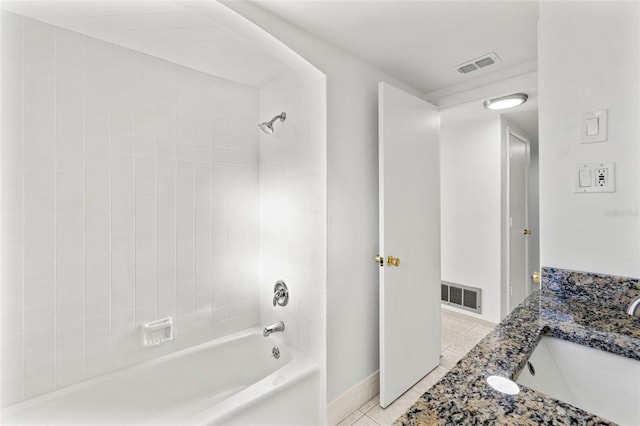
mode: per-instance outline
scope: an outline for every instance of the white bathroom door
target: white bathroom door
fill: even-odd
[[[526,140],[514,134],[508,128],[509,159],[508,163],[509,175],[509,188],[508,192],[509,206],[509,244],[508,251],[509,257],[508,268],[509,286],[508,291],[509,313],[530,294],[530,276],[528,270],[528,237],[531,231],[528,227],[528,182],[529,160],[529,148]]]
[[[385,265],[379,267],[380,275],[380,406],[386,407],[438,365],[440,352],[440,198],[439,115],[436,108],[427,102],[385,83],[379,83],[379,187],[380,255]],[[398,266],[394,265],[394,259],[399,259]]]

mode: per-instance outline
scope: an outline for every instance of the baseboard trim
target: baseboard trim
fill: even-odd
[[[327,426],[335,426],[374,397],[379,393],[379,371],[376,372],[351,388],[328,404],[327,411]]]

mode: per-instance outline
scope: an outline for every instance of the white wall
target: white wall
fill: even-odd
[[[482,110],[478,112],[475,107],[464,106],[441,112],[441,200],[442,234],[442,280],[482,288],[482,314],[469,314],[490,321],[500,321],[501,243],[501,169],[502,141],[499,115]]]
[[[258,91],[103,42],[2,11],[2,237],[1,283],[2,313],[2,405],[14,403],[139,362],[257,324],[258,314],[258,135]],[[177,321],[176,339],[158,348],[141,348],[138,324],[172,315]]]
[[[243,2],[227,2],[228,6],[265,29],[314,65],[327,76],[327,141],[328,197],[327,357],[328,379],[327,399],[331,401],[377,371],[379,367],[378,338],[378,271],[373,258],[378,252],[377,86],[380,81],[385,81],[418,95],[414,91],[379,71],[350,56],[331,45],[249,3]]]
[[[539,32],[540,142],[540,197],[541,265],[585,271],[636,277],[640,275],[640,125],[640,4],[636,2],[541,2]],[[616,161],[616,193],[574,194],[574,169],[577,162]],[[609,108],[609,137],[606,143],[579,144],[579,125],[581,112]]]

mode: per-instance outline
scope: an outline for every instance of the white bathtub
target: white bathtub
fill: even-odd
[[[281,347],[281,357],[276,360],[271,355],[274,339],[263,337],[260,329],[251,330],[220,339],[141,364],[6,408],[0,417],[2,425],[228,425],[318,425],[320,421],[320,379],[318,366],[290,349]]]

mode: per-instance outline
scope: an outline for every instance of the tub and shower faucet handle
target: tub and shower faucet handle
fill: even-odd
[[[263,337],[267,337],[271,334],[277,332],[281,332],[285,330],[285,325],[283,321],[279,321],[276,323],[265,327],[263,331]]]
[[[279,305],[280,306],[287,306],[289,299],[289,292],[287,286],[283,280],[278,280],[274,287],[273,306]]]

